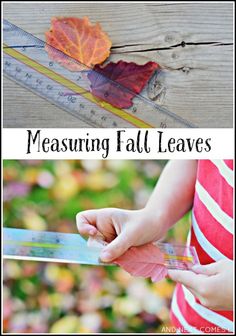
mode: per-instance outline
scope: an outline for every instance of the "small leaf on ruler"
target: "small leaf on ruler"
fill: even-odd
[[[47,45],[46,46],[46,50],[50,58],[51,59],[59,63],[63,66],[72,71],[86,70],[86,67],[82,66],[92,67],[97,64],[100,64],[106,60],[110,53],[110,49],[112,44],[107,34],[102,31],[101,27],[98,22],[93,26],[87,17],[80,18],[68,17],[69,18],[63,17],[57,18],[55,17],[51,19],[51,27],[49,31],[45,33]],[[63,57],[63,54],[54,49],[55,48],[83,64],[80,65],[69,58]],[[49,46],[55,47],[53,49]]]
[[[164,258],[163,254],[158,247],[152,244],[153,243],[149,243],[144,245],[136,247],[132,247],[126,251],[123,255],[113,261],[114,264],[118,265],[132,275],[147,278],[151,278],[153,282],[157,282],[164,278],[167,274],[167,269],[164,265]],[[107,244],[104,240],[103,236],[99,235],[95,237],[89,237],[88,242],[88,246],[98,248],[102,250]]]
[[[96,65],[94,68],[95,71],[91,71],[88,75],[91,84],[90,88],[93,95],[114,106],[120,108],[128,108],[134,105],[132,101],[134,97],[142,91],[147,83],[154,73],[159,67],[158,63],[153,62],[149,62],[143,65],[139,65],[133,62],[126,62],[121,60],[117,63],[110,62],[103,67]],[[98,75],[102,74],[103,76]]]
[[[146,278],[150,278],[154,282],[160,281],[162,279],[167,275],[167,269],[164,265],[164,258],[163,254],[158,247],[155,246],[151,243],[150,243],[137,247],[132,247],[128,250],[121,256],[112,262],[118,265],[125,269],[129,274],[136,276],[140,276]]]

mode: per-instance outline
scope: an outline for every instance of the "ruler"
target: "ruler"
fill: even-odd
[[[28,260],[61,262],[68,263],[86,264],[95,265],[104,265],[100,262],[99,257],[100,249],[93,247],[88,247],[87,241],[78,234],[38,231],[21,229],[3,228],[3,257],[6,259],[13,259]]]
[[[169,243],[165,243],[155,242],[154,245],[156,245],[161,250],[164,255],[164,261],[167,268],[170,269],[189,270],[195,265],[200,263],[199,260],[196,250],[194,246],[184,245],[173,244]]]
[[[86,240],[78,234],[61,233],[9,228],[3,228],[3,257],[6,259],[13,259],[30,260],[72,263],[94,265],[109,265],[100,261],[99,257],[101,249],[101,245],[93,246],[89,246]],[[158,242],[154,244],[160,249],[164,256],[164,265],[170,269],[179,269],[184,270],[191,269],[191,267],[199,262],[195,248],[191,246],[175,245],[168,243],[162,243]]]
[[[132,107],[128,109],[121,109],[113,106],[106,101],[106,96],[112,93],[104,92],[104,100],[99,99],[93,95],[88,75],[91,71],[96,73],[97,78],[102,77],[103,82],[106,81],[118,88],[121,99],[124,94],[132,91],[124,86],[110,79],[88,67],[51,46],[47,45],[47,48],[52,48],[54,53],[67,60],[80,66],[81,71],[72,72],[63,67],[59,64],[49,59],[47,51],[45,49],[46,43],[29,33],[25,31],[6,20],[3,20],[3,71],[5,76],[62,109],[70,113],[93,127],[106,127],[113,128],[117,127],[156,128],[165,128],[196,127],[192,123],[185,120],[164,108],[148,98],[144,93],[139,95],[135,94]]]

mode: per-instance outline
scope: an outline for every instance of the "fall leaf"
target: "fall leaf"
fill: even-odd
[[[113,261],[116,264],[120,266],[132,275],[136,276],[140,276],[146,278],[151,278],[153,282],[157,282],[164,278],[167,274],[167,269],[164,265],[164,258],[163,254],[158,247],[155,246],[151,243],[150,243],[137,247],[132,247],[128,250],[121,256]]]
[[[112,44],[107,34],[103,32],[99,23],[97,23],[93,26],[87,17],[83,17],[82,19],[70,17],[66,18],[65,17],[59,18],[55,17],[51,19],[51,27],[49,31],[45,33],[47,45],[46,49],[50,58],[72,71],[79,71],[85,69],[83,65],[88,67],[92,67],[97,64],[100,64],[106,60],[110,53],[110,49]],[[56,51],[59,50],[83,64],[80,65],[72,60],[72,59],[64,57],[60,52]]]
[[[94,68],[95,71],[91,71],[88,75],[88,77],[91,83],[91,92],[97,97],[107,102],[116,107],[121,108],[130,108],[133,104],[132,99],[143,90],[148,81],[152,76],[155,71],[160,66],[154,62],[148,62],[143,65],[139,65],[133,62],[126,62],[121,60],[117,63],[111,62],[103,67],[96,65]],[[103,76],[98,75],[102,74]]]
[[[151,243],[149,243],[144,245],[136,247],[132,247],[126,251],[123,255],[114,260],[113,263],[118,265],[124,269],[130,274],[135,276],[139,276],[147,278],[151,278],[153,282],[157,282],[164,278],[167,274],[167,269],[164,265],[164,256],[158,247]],[[99,233],[94,237],[90,236],[87,242],[88,246],[91,247],[97,248],[101,250],[108,244],[104,240],[104,236]]]

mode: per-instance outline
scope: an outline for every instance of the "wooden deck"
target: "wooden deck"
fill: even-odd
[[[150,88],[152,95],[156,97],[156,101],[171,111],[201,127],[232,127],[233,121],[233,2],[203,3],[158,2],[146,3],[93,3],[7,3],[3,4],[4,18],[37,36],[44,39],[44,33],[50,25],[50,17],[55,16],[75,16],[82,17],[87,15],[93,23],[99,21],[104,29],[109,35],[113,43],[111,60],[132,60],[143,64],[148,60],[156,61],[163,69],[161,76],[157,80],[156,86]],[[4,78],[4,127],[89,127],[84,123],[41,98],[27,91],[8,80]]]

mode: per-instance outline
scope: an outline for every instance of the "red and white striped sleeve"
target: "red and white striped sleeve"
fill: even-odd
[[[201,264],[208,264],[221,259],[233,260],[233,235],[234,231],[233,210],[233,183],[234,177],[232,160],[200,160],[198,163],[198,168],[193,209],[192,212],[192,225],[190,233],[189,241],[191,245],[195,246]],[[230,333],[234,332],[233,311],[215,311],[202,306],[199,302],[187,288],[179,284],[176,287],[172,303],[171,318],[173,323],[181,332],[196,333]]]

